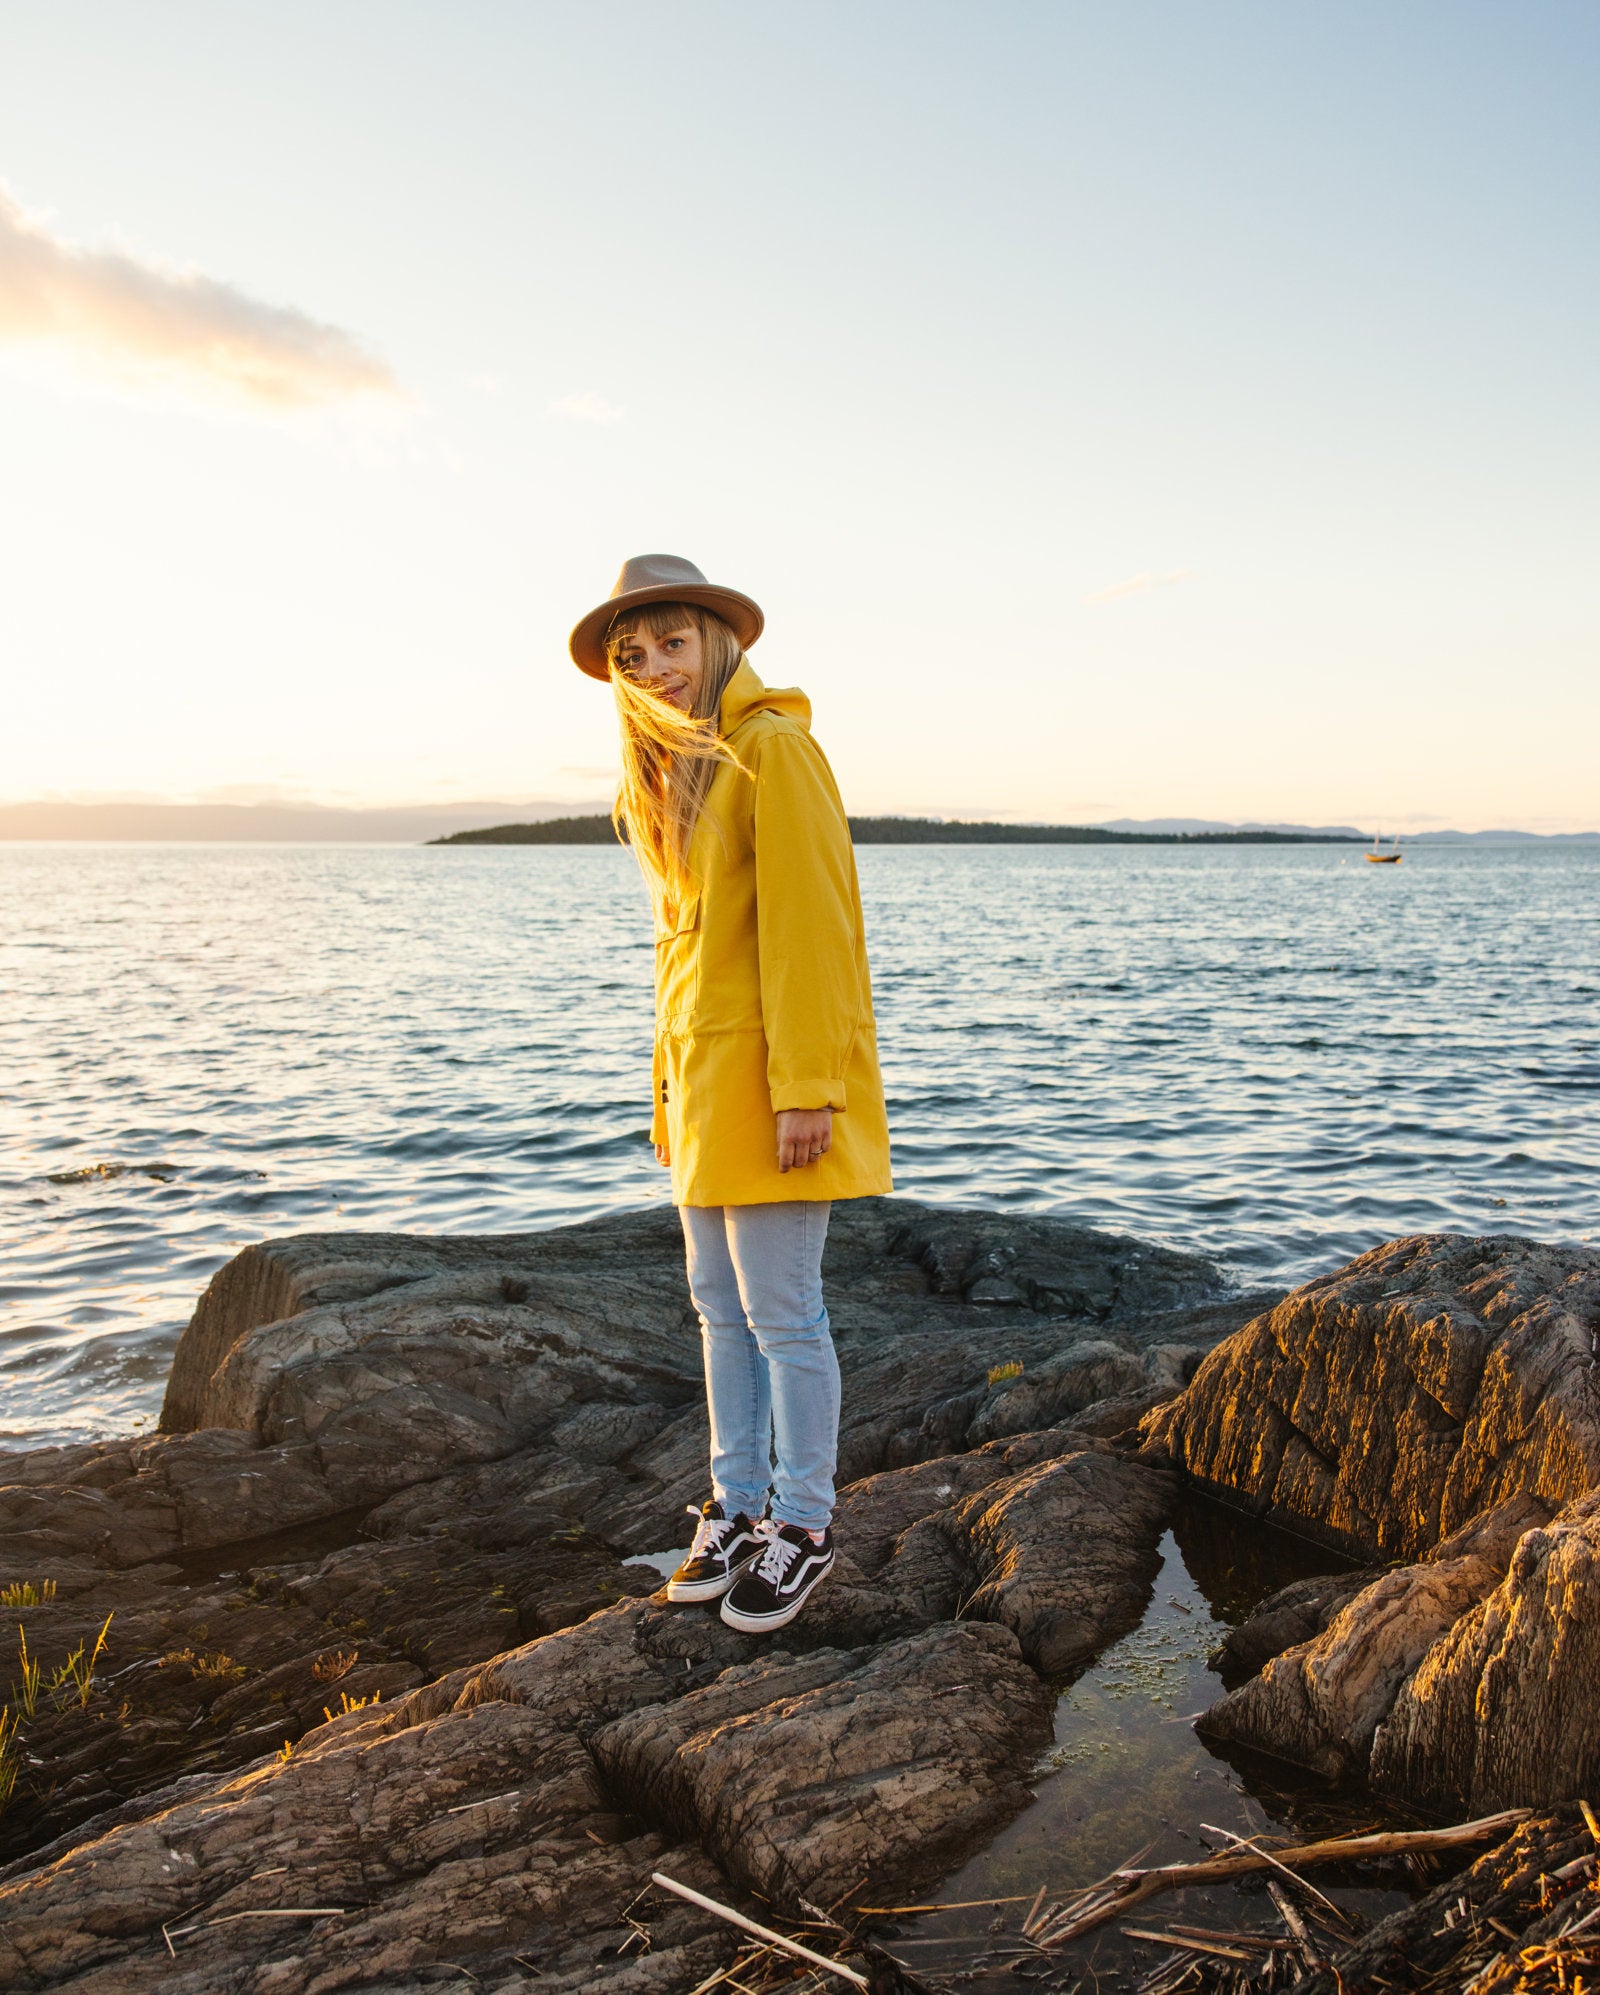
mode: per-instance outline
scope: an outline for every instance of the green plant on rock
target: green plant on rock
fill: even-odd
[[[990,1388],[1021,1376],[1024,1370],[1022,1362],[1013,1360],[990,1367],[987,1373],[987,1382]]]
[[[65,1709],[72,1700],[72,1693],[76,1692],[76,1701],[80,1709],[86,1708],[93,1688],[95,1667],[105,1646],[113,1611],[107,1614],[88,1659],[84,1661],[84,1643],[80,1643],[51,1676],[48,1687],[57,1710]]]
[[[31,1607],[47,1604],[56,1600],[57,1584],[54,1580],[44,1580],[36,1583],[25,1581],[12,1582],[0,1588],[0,1606],[11,1608]]]
[[[11,1798],[21,1766],[20,1736],[21,1722],[17,1714],[9,1708],[0,1708],[0,1813],[3,1813]]]
[[[12,1685],[13,1712],[18,1716],[30,1719],[35,1715],[41,1681],[41,1665],[36,1657],[30,1657],[25,1628],[19,1626],[21,1681]]]

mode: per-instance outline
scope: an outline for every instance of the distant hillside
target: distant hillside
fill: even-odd
[[[345,808],[318,805],[107,803],[42,802],[0,805],[0,840],[59,841],[142,841],[220,843],[253,842],[330,843],[353,842],[416,844],[452,828],[503,824],[508,812],[533,808],[554,819],[574,806],[524,798],[391,807]]]
[[[78,803],[55,801],[0,804],[0,841],[152,841],[202,843],[585,844],[613,844],[608,817],[588,807],[552,800],[524,798],[374,807],[283,804]],[[1317,844],[1365,841],[1365,835],[1350,826],[1224,823],[1197,819],[1119,820],[1091,826],[1001,823],[898,816],[852,818],[853,835],[860,844]],[[1402,844],[1600,845],[1600,833],[1535,834],[1509,829],[1467,833],[1451,830],[1401,832]]]
[[[1358,834],[1253,830],[1145,833],[1119,831],[1098,827],[1016,824],[893,817],[853,817],[848,819],[855,844],[1286,844],[1361,842]],[[589,845],[614,843],[617,837],[607,816],[593,815],[468,830],[427,842],[438,845]]]
[[[1281,833],[1318,839],[1361,840],[1368,836],[1357,827],[1346,824],[1339,825],[1252,821],[1224,821],[1193,818],[1165,818],[1144,820],[1119,818],[1106,821],[1099,828],[1111,831],[1157,834],[1186,833]]]

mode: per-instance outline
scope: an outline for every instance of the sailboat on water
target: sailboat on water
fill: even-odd
[[[1403,856],[1398,847],[1398,835],[1393,841],[1395,849],[1388,851],[1381,850],[1382,844],[1381,833],[1375,833],[1373,848],[1366,852],[1365,856],[1369,863],[1388,864],[1400,864]]]

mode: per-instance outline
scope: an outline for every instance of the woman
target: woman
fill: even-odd
[[[723,1620],[751,1633],[787,1626],[833,1565],[831,1522],[840,1383],[821,1286],[821,1257],[832,1200],[886,1193],[892,1188],[860,898],[848,825],[830,769],[809,731],[810,705],[800,692],[765,689],[744,654],[763,629],[762,611],[743,593],[710,585],[692,562],[654,554],[626,562],[610,597],[576,625],[569,647],[581,670],[612,683],[621,725],[622,778],[615,812],[652,890],[657,934],[653,1141],[681,1212],[691,1298],[700,1317],[711,1436],[711,1496],[698,1510],[694,1544],[666,1587],[672,1601],[720,1601]]]

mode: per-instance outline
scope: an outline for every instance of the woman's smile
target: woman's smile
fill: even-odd
[[[632,637],[617,657],[616,664],[634,680],[684,712],[692,712],[704,669],[701,631],[690,623],[656,638],[643,631]]]

